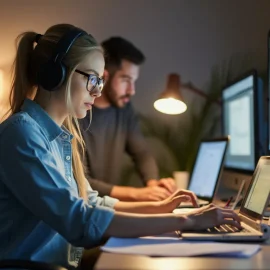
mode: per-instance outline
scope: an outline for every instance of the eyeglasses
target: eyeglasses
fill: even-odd
[[[87,77],[87,79],[86,90],[90,93],[98,86],[100,92],[102,91],[105,83],[105,80],[102,78],[101,78],[94,74],[89,74],[84,72],[77,69],[74,71],[86,77]]]

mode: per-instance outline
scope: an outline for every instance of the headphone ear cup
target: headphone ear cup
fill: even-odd
[[[66,70],[65,66],[58,62],[50,61],[43,65],[43,67],[39,70],[38,75],[38,85],[39,85],[43,88],[48,91],[54,91],[62,85],[65,79],[66,74]]]

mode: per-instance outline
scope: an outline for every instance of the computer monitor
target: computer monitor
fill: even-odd
[[[268,33],[267,48],[268,59],[267,64],[267,101],[266,103],[268,107],[267,119],[268,125],[267,132],[269,133],[267,134],[268,140],[268,154],[270,154],[270,106],[269,102],[270,94],[270,29]]]
[[[252,70],[231,83],[224,87],[222,93],[222,119],[223,135],[230,135],[230,141],[226,155],[224,165],[225,169],[231,169],[246,172],[253,172],[258,161],[261,155],[265,155],[266,141],[266,135],[264,123],[264,106],[262,80],[258,78],[256,70]]]

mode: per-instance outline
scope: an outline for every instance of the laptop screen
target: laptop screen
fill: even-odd
[[[195,163],[190,181],[189,190],[193,191],[198,197],[212,198],[214,195],[215,188],[218,180],[224,157],[227,144],[227,140],[222,141],[213,141],[201,142]]]
[[[248,193],[247,192],[247,197],[244,202],[244,208],[257,214],[262,215],[265,207],[266,202],[267,202],[270,190],[270,160],[263,159],[260,163],[257,168],[256,173],[254,174],[252,183]]]

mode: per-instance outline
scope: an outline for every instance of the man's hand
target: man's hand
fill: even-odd
[[[159,180],[152,179],[147,182],[147,186],[158,186],[164,188],[169,192],[172,193],[176,191],[177,189],[176,184],[174,180],[175,179],[169,178],[163,178]]]
[[[132,196],[135,201],[159,201],[163,200],[167,198],[171,195],[165,188],[157,186],[148,186],[150,187],[140,188],[135,188],[133,192]]]
[[[161,202],[160,206],[164,209],[162,212],[167,213],[171,212],[183,202],[188,202],[190,201],[194,207],[199,207],[197,200],[198,200],[196,195],[191,191],[186,190],[182,189],[180,189],[178,190],[167,198]]]

